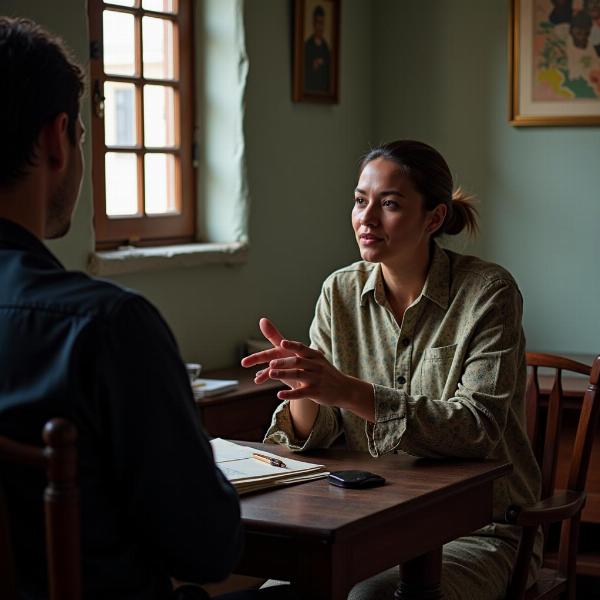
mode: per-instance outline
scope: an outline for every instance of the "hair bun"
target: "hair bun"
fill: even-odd
[[[459,186],[452,194],[452,200],[449,206],[450,209],[444,224],[443,232],[449,235],[457,235],[466,228],[471,236],[477,234],[479,228],[477,223],[478,211],[475,205],[476,201],[475,196],[464,192]]]

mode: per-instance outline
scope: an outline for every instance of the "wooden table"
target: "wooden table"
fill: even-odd
[[[402,600],[440,598],[441,545],[492,522],[493,481],[511,472],[511,464],[491,461],[435,461],[400,455],[389,455],[375,459],[363,453],[337,449],[302,453],[302,460],[326,465],[329,470],[355,469],[372,471],[386,478],[386,486],[364,490],[344,489],[332,486],[324,479],[241,497],[242,516],[246,531],[245,552],[235,573],[291,581],[298,587],[301,597],[313,600],[343,600],[355,583],[404,562]],[[246,444],[288,457],[293,454],[278,445]]]
[[[261,441],[271,420],[272,412],[279,403],[275,393],[284,387],[275,380],[257,387],[253,382],[254,369],[245,369],[239,367],[207,372],[202,375],[209,377],[240,380],[239,388],[221,395],[196,401],[198,412],[206,429],[212,436],[251,441]],[[600,577],[600,545],[597,541],[600,528],[600,444],[597,440],[593,447],[587,483],[588,499],[582,515],[582,528],[577,565],[577,573]],[[557,472],[557,482],[564,487],[567,477],[569,461],[583,393],[587,382],[586,378],[565,376],[563,381],[564,389],[567,396],[567,409],[563,417],[563,430],[559,452]],[[542,392],[549,393],[551,384],[549,377],[542,375],[540,381]],[[576,360],[591,364],[592,357],[582,356],[571,356]],[[600,430],[596,437],[600,437]]]

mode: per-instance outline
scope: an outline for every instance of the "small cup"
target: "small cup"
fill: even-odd
[[[202,365],[197,363],[186,363],[186,368],[191,382],[192,382],[196,379],[197,379],[200,374],[202,369]]]

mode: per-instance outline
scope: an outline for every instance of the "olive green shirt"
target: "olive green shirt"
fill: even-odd
[[[502,521],[506,507],[512,503],[529,503],[539,499],[540,473],[526,434],[524,397],[526,381],[525,342],[522,326],[522,297],[512,275],[497,265],[442,249],[435,243],[430,268],[422,293],[406,310],[400,325],[396,320],[386,299],[380,264],[361,261],[334,272],[324,283],[310,331],[311,344],[342,372],[374,384],[375,421],[371,424],[347,410],[321,405],[312,431],[307,440],[296,439],[287,400],[276,409],[266,440],[300,450],[330,446],[343,431],[349,449],[369,451],[373,456],[400,451],[420,457],[463,457],[503,459],[513,463],[513,473],[495,482],[494,520]]]

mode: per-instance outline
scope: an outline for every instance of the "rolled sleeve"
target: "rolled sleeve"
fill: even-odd
[[[402,391],[376,384],[373,384],[375,403],[375,419],[374,423],[365,422],[365,432],[367,437],[369,453],[375,457],[392,452],[398,447],[406,429],[406,394]]]
[[[303,440],[296,437],[292,421],[289,404],[287,400],[278,406],[273,415],[271,424],[263,440],[267,443],[274,443],[282,445],[294,451],[302,451],[330,446],[340,434],[342,430],[340,419],[339,409],[321,405],[311,432],[307,438]]]

